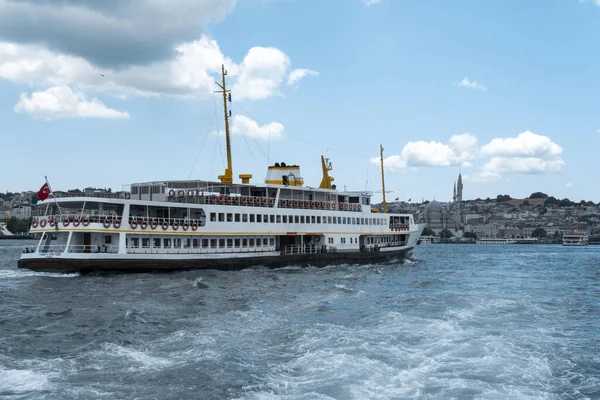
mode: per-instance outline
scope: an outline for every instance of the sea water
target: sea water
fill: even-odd
[[[0,241],[0,399],[468,399],[600,399],[600,247],[565,247],[554,245],[420,245],[410,260],[382,264],[308,268],[291,266],[274,270],[257,267],[237,272],[198,271],[158,274],[102,275],[57,275],[16,269],[23,242]]]

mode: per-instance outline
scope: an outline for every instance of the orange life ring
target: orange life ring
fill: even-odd
[[[113,225],[115,229],[119,229],[121,226],[121,219],[119,218],[115,218],[113,221]]]
[[[148,224],[146,220],[144,220],[146,219],[142,220],[140,224],[140,228],[144,230],[147,228]]]
[[[105,218],[103,222],[103,226],[106,228],[109,228],[110,227],[112,223],[111,219],[107,218]]]
[[[130,219],[129,223],[132,229],[136,229],[138,225],[137,221],[134,219]]]
[[[177,230],[179,226],[179,222],[177,220],[173,220],[172,223],[172,228],[175,230]]]
[[[192,230],[195,231],[197,230],[198,226],[198,225],[197,221],[193,221],[191,225]]]
[[[32,224],[31,224],[33,228],[36,228],[38,226],[38,222],[37,218],[33,218],[32,220]]]
[[[175,192],[172,188],[169,192],[169,196],[172,197],[176,196],[175,195]]]
[[[46,220],[47,219],[41,219],[40,223],[40,227],[43,228],[45,227],[47,223]]]
[[[161,226],[163,230],[167,230],[169,226],[168,222],[167,220],[163,220],[162,224],[161,225]]]
[[[73,226],[76,227],[80,225],[80,218],[76,216],[73,219]]]
[[[152,230],[155,230],[157,228],[158,224],[158,222],[154,219],[153,218],[150,222],[150,226]]]
[[[87,215],[86,215],[82,217],[82,225],[84,226],[88,226],[90,222],[90,217]]]

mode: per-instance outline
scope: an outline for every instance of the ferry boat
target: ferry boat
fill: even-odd
[[[589,242],[589,238],[587,234],[583,233],[571,233],[569,234],[564,234],[563,237],[563,241],[562,245],[565,246],[587,246]]]
[[[518,240],[511,238],[481,238],[476,241],[477,244],[516,244]]]
[[[13,233],[8,230],[7,227],[6,223],[2,222],[0,222],[0,237],[10,237],[14,236]]]
[[[383,176],[383,147],[380,146],[383,194],[383,213],[371,206],[372,191],[338,191],[333,183],[331,162],[321,155],[322,179],[318,188],[304,185],[300,167],[282,162],[269,166],[265,183],[251,184],[251,174],[239,174],[240,183],[233,183],[228,105],[231,99],[225,80],[226,72],[222,66],[222,85],[218,84],[223,95],[227,157],[227,166],[223,175],[218,176],[218,181],[184,180],[145,182],[131,184],[129,192],[101,196],[89,195],[79,197],[49,198],[35,205],[30,233],[42,234],[37,246],[26,247],[18,263],[18,267],[39,271],[68,273],[160,271],[194,269],[240,269],[256,265],[279,267],[290,265],[324,266],[346,263],[377,263],[409,256],[417,244],[425,224],[416,224],[412,214],[387,214]]]

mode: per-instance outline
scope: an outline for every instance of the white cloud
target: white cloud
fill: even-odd
[[[567,188],[570,188],[574,185],[570,182],[565,185]]]
[[[290,86],[295,84],[303,78],[303,77],[308,76],[317,76],[320,74],[316,71],[308,69],[298,68],[290,72],[287,83]]]
[[[530,157],[493,157],[481,167],[482,172],[497,173],[497,174],[508,173],[513,173],[529,175],[534,175],[548,173],[554,173],[561,172],[565,162],[561,159],[551,159],[547,160],[542,158]]]
[[[231,133],[234,135],[244,136],[259,139],[278,139],[283,137],[285,132],[284,127],[281,123],[275,122],[271,122],[260,126],[257,121],[251,119],[241,115],[236,115],[232,118]]]
[[[128,113],[109,108],[97,99],[87,100],[82,92],[73,92],[68,86],[60,86],[50,88],[44,91],[38,91],[31,94],[30,96],[25,93],[21,95],[19,103],[15,107],[15,113],[26,113],[31,114],[35,117],[50,119],[53,118],[92,118],[115,119],[125,119],[130,117]]]
[[[236,98],[256,100],[267,98],[275,94],[279,85],[283,80],[287,70],[291,63],[287,55],[279,49],[271,47],[254,47],[249,50],[240,67],[240,73],[238,78],[232,89],[236,94]]]
[[[471,81],[467,78],[469,77],[464,77],[462,81],[460,81],[457,85],[464,88],[470,89],[474,89],[484,91],[488,90],[487,89],[484,85],[475,81]]]
[[[428,142],[422,141],[410,142],[406,144],[402,150],[400,155],[394,155],[384,159],[384,165],[389,168],[394,169],[400,169],[424,167],[471,166],[470,160],[475,157],[477,150],[477,138],[469,133],[464,133],[459,135],[455,135],[450,138],[449,144],[432,141]],[[379,162],[379,158],[374,157],[371,161],[376,164]]]
[[[481,149],[482,154],[491,156],[508,157],[559,157],[562,153],[562,148],[546,136],[536,134],[526,130],[515,138],[498,138],[494,139],[489,143],[483,146]]]
[[[365,5],[370,6],[378,4],[382,1],[380,0],[362,0],[362,1]]]

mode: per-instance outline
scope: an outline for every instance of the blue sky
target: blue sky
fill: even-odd
[[[61,2],[0,0],[0,145],[4,168],[0,178],[0,191],[36,190],[47,174],[54,190],[91,186],[119,188],[131,182],[166,179],[214,179],[224,171],[224,151],[222,104],[213,92],[221,63],[227,66],[233,98],[233,173],[252,173],[254,183],[263,181],[268,162],[283,161],[301,164],[306,184],[316,186],[320,183],[320,154],[331,159],[338,188],[381,190],[377,158],[380,142],[385,147],[387,188],[392,198],[450,200],[455,176],[463,172],[465,199],[508,193],[519,198],[539,190],[559,197],[600,201],[600,191],[590,178],[600,168],[598,107],[600,52],[600,7],[593,1],[566,0],[485,2],[476,0],[434,1],[383,0],[369,4],[363,0],[180,0],[164,3],[147,0],[114,2]]]

